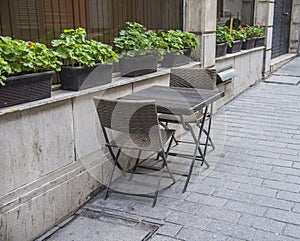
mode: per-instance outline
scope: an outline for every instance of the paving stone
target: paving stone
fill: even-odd
[[[249,155],[260,157],[264,157],[278,159],[280,155],[276,153],[268,152],[259,150],[256,150],[249,152]]]
[[[215,168],[213,169],[221,172],[237,173],[238,174],[245,175],[249,175],[247,174],[251,171],[248,169],[236,166],[232,166],[220,164],[217,164]]]
[[[293,238],[291,238],[284,235],[278,233],[274,233],[261,231],[257,231],[255,234],[254,238],[251,240],[256,241],[297,241]]]
[[[300,204],[296,203],[292,210],[294,212],[300,213]]]
[[[300,176],[293,176],[289,175],[289,177],[288,175],[285,181],[289,183],[298,184],[300,184]]]
[[[225,158],[221,160],[223,161],[222,162],[227,165],[230,165],[242,167],[247,169],[251,169],[248,171],[255,170],[266,171],[270,171],[272,170],[272,166],[270,165],[263,164],[253,161],[236,160],[234,159]]]
[[[236,223],[239,218],[241,215],[240,213],[222,208],[213,207],[205,206],[204,206],[200,208],[200,209],[197,213],[197,215],[211,219],[214,219],[232,223]]]
[[[185,199],[188,201],[195,202],[201,204],[210,206],[221,207],[226,203],[226,199],[221,198],[213,196],[208,195],[204,195],[196,193],[192,193]]]
[[[216,171],[212,171],[210,174],[210,176],[217,177],[217,178],[221,178],[227,181],[227,180],[232,182],[239,183],[250,183],[254,185],[260,185],[262,184],[264,180],[263,178],[251,177],[234,173],[225,173]]]
[[[179,241],[179,239],[177,239],[161,235],[156,235],[149,240],[154,241]]]
[[[220,241],[224,241],[228,240],[228,237],[222,235],[200,230],[196,229],[187,228],[183,228],[177,236],[179,238],[184,240],[193,241],[208,241],[213,240]]]
[[[209,187],[213,187],[214,188],[213,192],[215,189],[216,188],[223,188],[232,190],[236,190],[238,188],[239,184],[238,182],[234,182],[229,180],[224,179],[227,178],[223,176],[219,176],[220,173],[218,172],[214,177],[210,175],[211,176],[206,177],[204,180],[200,181],[200,185]],[[199,182],[194,183],[198,185]],[[208,195],[207,192],[206,194]]]
[[[296,168],[291,168],[293,167],[288,168],[284,167],[274,167],[273,170],[273,172],[281,173],[290,175],[299,176],[300,176],[300,171]]]
[[[207,226],[210,221],[210,219],[199,216],[181,212],[176,211],[178,212],[172,212],[165,220],[165,221],[176,224],[182,225],[188,227],[192,227],[196,228],[203,229]]]
[[[260,186],[253,185],[249,184],[240,184],[237,190],[240,191],[252,194],[260,195],[265,196],[271,197],[275,197],[277,190]]]
[[[250,202],[251,203],[257,205],[274,208],[285,210],[291,210],[291,209],[293,206],[293,202],[291,202],[283,200],[276,199],[274,196],[274,198],[261,196],[253,196],[253,197]]]
[[[249,204],[246,203],[229,200],[224,206],[225,210],[226,209],[232,210],[237,212],[242,213],[250,214],[258,216],[262,216],[266,213],[267,209],[267,208],[255,205]]]
[[[264,158],[260,157],[258,160],[258,163],[260,163],[272,165],[283,166],[287,167],[291,167],[293,163],[292,160],[288,159],[289,160],[283,160],[283,155],[282,155],[278,158],[280,159],[268,158]],[[289,154],[288,156],[290,156]]]
[[[265,231],[273,232],[277,233],[275,232],[281,233],[283,230],[285,226],[285,223],[272,220],[267,218],[244,214],[245,215],[242,215],[238,222],[238,224],[246,226],[254,227],[253,228]]]
[[[215,189],[215,187],[206,185],[200,182],[195,182],[197,183],[192,183],[188,185],[187,191],[191,192],[195,192],[197,193],[209,195],[212,194],[212,193]]]
[[[271,172],[267,172],[258,170],[253,170],[247,175],[257,177],[265,179],[276,180],[282,181],[286,179],[287,175],[285,174]],[[273,169],[275,168],[274,166]]]
[[[199,203],[191,202],[184,200],[180,200],[182,201],[178,201],[170,203],[169,203],[167,207],[172,210],[183,212],[189,213],[193,214],[198,212],[201,206]]]
[[[211,221],[207,227],[206,230],[211,232],[229,236],[245,240],[251,240],[254,235],[256,231],[255,229],[249,227],[238,225],[232,225],[232,224],[219,221]]]
[[[294,237],[295,238],[300,239],[300,227],[299,225],[295,226],[297,225],[291,225],[289,223],[284,231],[284,234],[288,236]]]
[[[295,168],[300,169],[300,162],[294,162],[293,164],[293,168]],[[300,174],[298,175],[299,177],[300,175]],[[298,171],[299,171],[299,170],[298,169]]]
[[[283,191],[279,191],[276,196],[278,199],[282,199],[284,200],[296,202],[300,203],[300,193],[295,193]]]
[[[276,189],[279,190],[287,190],[289,191],[298,193],[300,189],[300,185],[296,184],[282,182],[278,181],[268,180],[264,180],[263,185],[263,186]]]
[[[247,193],[240,192],[235,190],[228,190],[220,189],[216,189],[213,193],[212,195],[215,196],[220,197],[225,199],[234,200],[238,201],[249,202],[249,201],[252,197],[252,195]]]
[[[182,226],[180,225],[169,223],[164,224],[161,228],[158,228],[160,229],[156,232],[159,234],[160,234],[173,237],[177,235],[180,230],[182,229]]]
[[[284,222],[297,225],[300,225],[300,214],[293,212],[289,211],[285,211],[276,209],[269,209],[266,214],[266,217],[268,217],[275,220]]]
[[[145,204],[136,204],[131,206],[126,212],[137,215],[142,216],[158,219],[163,219],[168,216],[171,212],[171,211],[166,208],[162,206],[157,205],[154,209],[153,207],[152,209],[151,202],[149,202]]]

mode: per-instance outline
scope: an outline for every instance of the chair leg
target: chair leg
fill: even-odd
[[[143,151],[139,150],[137,160],[136,158],[136,162],[131,175],[129,181],[131,181],[134,174],[137,168],[140,158],[142,152]]]
[[[156,205],[158,194],[159,189],[162,175],[163,171],[163,170],[165,163],[163,162],[160,170],[159,177],[158,181],[157,188],[156,192],[155,192],[153,201],[152,206],[153,207]]]
[[[160,154],[162,158],[162,160],[164,164],[164,165],[166,168],[173,182],[173,185],[176,181],[173,175],[168,166],[166,159],[166,154],[165,156],[164,152],[161,152]]]
[[[110,176],[108,184],[106,190],[104,197],[104,201],[105,200],[109,197],[108,196],[109,191],[113,176],[116,166],[118,166],[118,160],[121,150],[122,149],[119,149],[114,161],[114,165],[111,173]]]

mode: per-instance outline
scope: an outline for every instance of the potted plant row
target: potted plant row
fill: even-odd
[[[62,59],[63,65],[59,73],[61,84],[63,90],[70,90],[77,91],[81,89],[85,89],[105,84],[110,83],[112,79],[112,65],[113,61],[117,61],[117,54],[112,50],[112,46],[110,46],[94,40],[90,40],[86,39],[87,35],[86,30],[82,28],[74,29],[67,29],[60,35],[60,39],[54,40],[51,42],[54,50],[57,53],[58,57]]]
[[[52,81],[55,71],[60,71],[61,62],[58,60],[57,55],[53,50],[47,48],[44,44],[32,42],[26,42],[22,40],[15,40],[9,37],[0,36],[0,108],[5,107],[50,97],[51,95],[51,87]]]
[[[43,44],[34,42],[28,42],[0,36],[0,108],[46,98],[51,97],[51,89],[52,79],[55,71],[59,73],[62,89],[67,90],[78,90],[93,87],[111,82],[112,76],[112,63],[118,61],[118,55],[113,50],[112,46],[93,40],[88,40],[86,31],[82,28],[64,30],[59,39],[51,40],[52,49]],[[172,67],[187,63],[186,58],[182,58],[187,52],[197,47],[198,42],[194,35],[186,32],[171,30],[157,34],[151,30],[147,30],[143,25],[137,23],[127,22],[127,28],[120,31],[120,35],[114,39],[115,46],[121,57],[120,63],[122,76],[137,76],[148,73],[153,72],[157,70],[157,56],[162,56],[166,53],[162,66]]]
[[[120,31],[119,36],[114,39],[114,44],[119,54],[120,60],[119,64],[121,73],[121,76],[133,77],[157,71],[158,60],[162,60],[162,67],[173,67],[183,65],[189,63],[189,56],[192,49],[196,49],[198,45],[198,41],[193,33],[185,32],[178,30],[172,30],[161,32],[158,34],[151,30],[147,30],[143,25],[133,22],[126,22],[126,29]]]
[[[242,48],[243,50],[250,49],[256,47],[264,46],[264,41],[265,37],[263,35],[263,30],[260,25],[256,24],[257,25],[251,26],[247,25],[244,27],[239,26],[239,27],[231,29],[227,26],[221,27],[217,24],[216,33],[216,57],[220,57],[225,55],[227,53],[234,53],[239,52]]]
[[[263,30],[261,26],[257,24],[253,26],[251,26],[247,25],[242,28],[242,32],[243,30],[245,32],[247,36],[246,40],[243,44],[242,50],[243,49],[251,49],[251,48],[264,46],[264,41],[265,39]]]

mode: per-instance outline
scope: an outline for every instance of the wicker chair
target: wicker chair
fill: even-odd
[[[203,89],[212,90],[216,89],[216,69],[186,68],[174,68],[171,70],[170,83],[171,87]],[[200,127],[202,121],[203,121],[204,115],[202,111],[199,111],[190,115],[180,117],[175,115],[169,114],[159,114],[159,120],[161,125],[168,129],[168,123],[177,124],[196,124],[199,128],[199,132],[202,128],[202,132],[206,135],[205,143],[200,143],[200,145],[204,145],[204,151],[201,150],[199,146],[198,150],[200,155],[199,157],[198,155],[196,160],[202,161],[201,166],[204,162],[208,168],[210,166],[204,158],[207,151],[207,146],[211,146],[214,151],[215,147],[209,134],[211,126],[212,105],[210,105],[210,111],[205,113],[206,118],[204,121],[208,121],[208,125],[207,130]],[[186,183],[182,191],[185,192],[190,179],[194,163],[192,163],[190,169],[189,174],[187,177]],[[194,142],[180,141],[174,137],[176,144],[180,143],[195,144]],[[179,155],[179,153],[169,153],[175,155]]]
[[[212,90],[216,89],[216,69],[186,68],[173,68],[171,72],[170,82],[170,86],[173,87],[191,88]],[[182,119],[177,116],[169,114],[159,114],[159,121],[167,124],[163,126],[166,126],[170,123],[177,124],[181,124]],[[183,116],[184,122],[189,123],[198,123],[203,117],[203,112],[197,112],[187,116]],[[204,127],[203,132],[207,137],[209,142],[209,144],[214,151],[215,147],[211,138],[208,134],[208,132]],[[210,115],[212,112],[212,104],[210,107],[210,112],[208,115],[209,124],[208,128],[210,129],[211,123],[210,119]],[[175,142],[178,144],[179,141],[175,139]],[[206,154],[206,148],[203,153]]]
[[[94,99],[107,147],[112,157],[114,166],[110,175],[109,182],[106,189],[105,200],[108,196],[109,192],[149,197],[153,198],[153,206],[155,206],[163,170],[166,169],[175,184],[175,180],[167,165],[167,158],[170,147],[172,145],[174,130],[169,130],[161,129],[158,122],[156,104],[152,101],[113,100],[94,97]],[[159,172],[157,188],[153,195],[143,194],[134,194],[121,192],[110,189],[116,166],[123,171],[124,171],[119,161],[120,153],[125,149],[137,150],[139,154],[135,160],[134,167],[130,170],[134,175],[140,160],[140,155],[143,150],[160,156],[161,166],[158,168]],[[109,131],[114,133],[114,135],[109,135]]]

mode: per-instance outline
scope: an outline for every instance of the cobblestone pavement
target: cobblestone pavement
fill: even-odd
[[[213,126],[213,138],[217,146],[217,150],[208,154],[208,159],[212,165],[208,170],[198,164],[186,193],[181,193],[184,179],[167,189],[160,192],[156,207],[151,208],[151,200],[129,196],[121,196],[113,194],[104,202],[101,193],[88,203],[74,218],[82,217],[89,211],[116,215],[122,219],[137,220],[137,223],[145,223],[153,228],[149,236],[151,241],[196,240],[256,240],[261,241],[265,240],[280,241],[300,240],[300,86],[268,83],[262,82],[251,88],[227,105],[215,115]],[[66,240],[67,231],[73,220],[68,225],[54,235],[50,240]],[[80,240],[114,240],[111,236],[102,237],[100,232],[96,238],[83,238]],[[132,234],[129,239],[123,238],[118,240],[139,240],[137,231],[131,230]],[[295,60],[300,62],[299,58]]]

